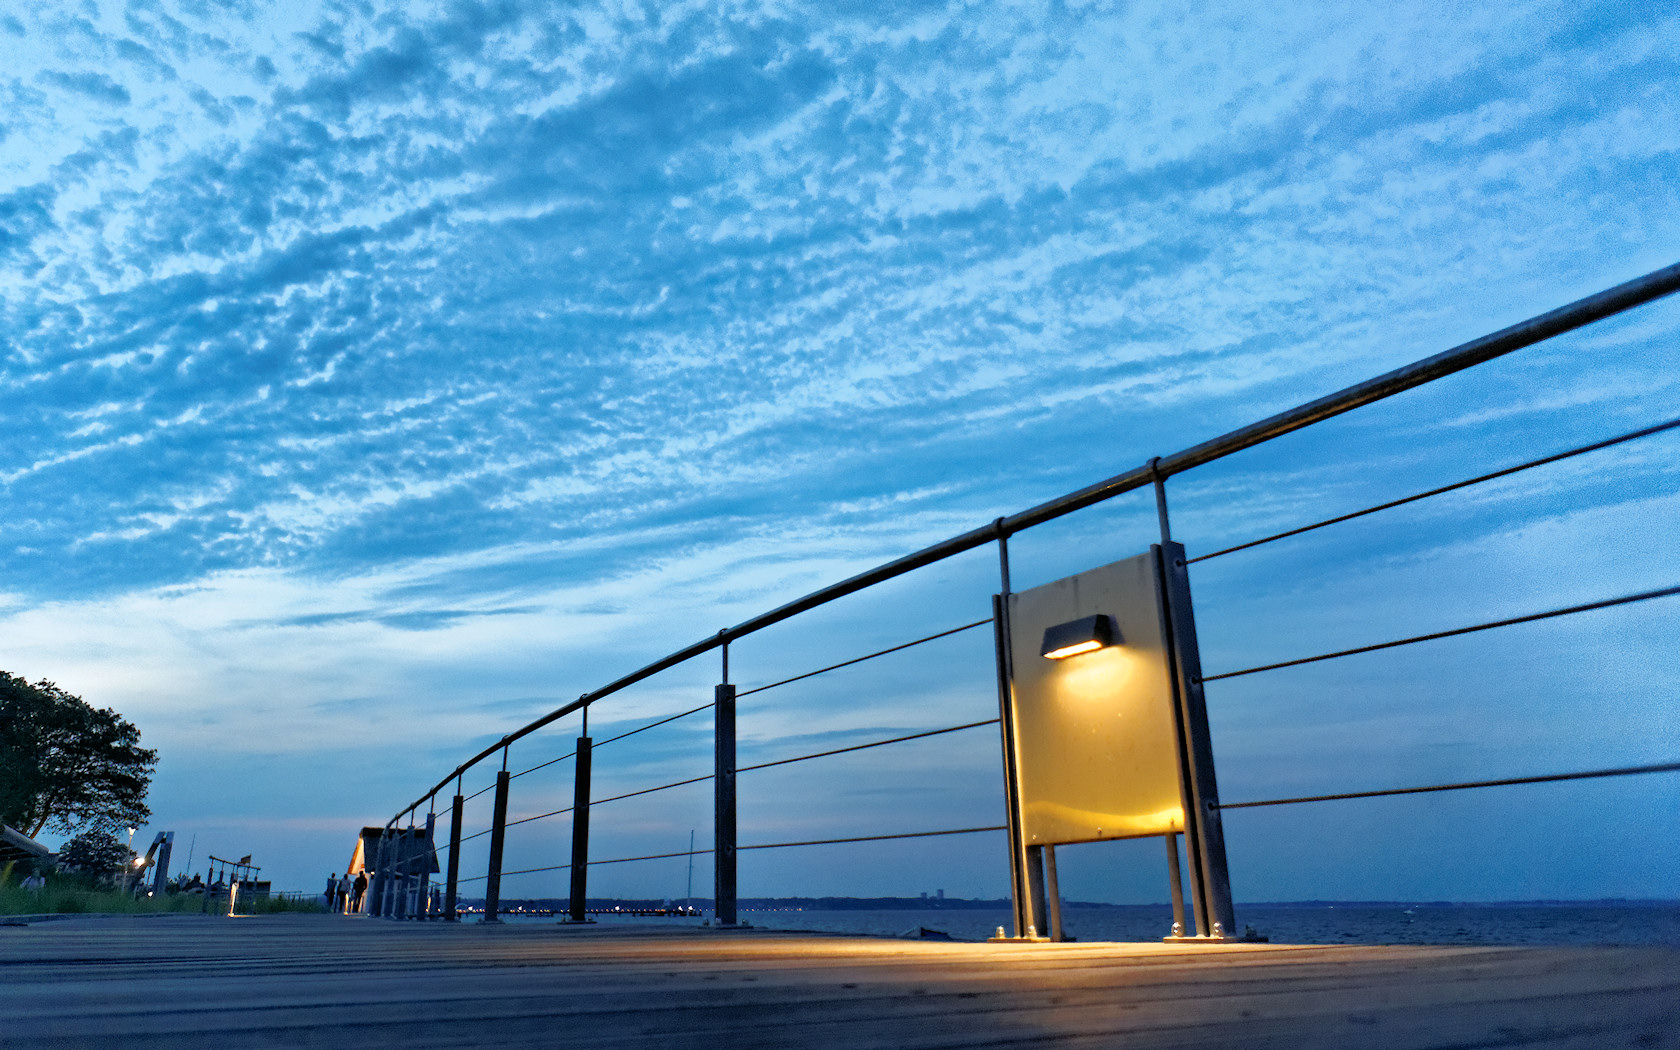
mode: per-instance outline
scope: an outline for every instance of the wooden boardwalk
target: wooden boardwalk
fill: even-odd
[[[520,925],[452,927],[318,916],[229,919],[165,916],[80,919],[0,928],[0,1047],[21,1048],[476,1047],[963,1047],[1018,1046],[1096,1047],[1417,1048],[1427,1047],[1680,1048],[1680,949],[1238,946],[1218,948],[1140,944],[990,945],[665,927]]]

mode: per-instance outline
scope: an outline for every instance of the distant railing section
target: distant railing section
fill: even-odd
[[[419,859],[390,864],[400,877],[369,896],[374,910],[394,914],[399,910],[395,897],[405,897],[400,910],[412,916],[448,918],[449,889],[436,887],[418,877]],[[487,882],[486,914],[500,901],[500,879],[514,876],[571,871],[577,868],[715,855],[714,848],[599,859],[490,871],[481,874],[456,878],[455,887]],[[739,774],[904,743],[999,724],[995,717],[736,767],[734,773]],[[765,692],[992,624],[988,617],[740,692],[735,697]],[[785,848],[816,845],[921,838],[1004,830],[1001,825],[774,843],[738,844],[737,851]],[[577,813],[579,806],[575,804],[515,819],[507,819],[469,834],[452,833],[447,851],[457,858],[461,846],[476,839],[499,834],[509,828]],[[580,746],[592,751],[717,707],[714,701],[645,723],[597,742]],[[589,800],[590,808],[718,779],[716,772]],[[469,795],[460,796],[463,805],[498,789],[499,784],[579,757],[578,749],[514,772],[503,772],[496,781]],[[417,806],[402,815],[416,816]]]
[[[667,655],[531,722],[470,757],[390,820],[366,908],[386,916],[457,918],[459,886],[485,882],[485,918],[495,919],[503,877],[571,871],[570,918],[585,921],[588,867],[705,856],[714,858],[714,915],[722,924],[736,921],[736,857],[739,852],[999,832],[1009,825],[948,828],[763,843],[736,843],[735,779],[740,774],[999,725],[1001,717],[986,718],[742,766],[735,762],[735,702],[740,699],[993,624],[991,616],[739,692],[729,682],[729,643],[844,597],[983,545],[997,544],[1002,594],[1010,590],[1007,540],[1018,533],[1131,491],[1154,485],[1164,538],[1168,538],[1164,482],[1167,478],[1680,291],[1679,263],[1309,403],[978,528],[806,595]],[[709,848],[600,859],[588,856],[590,808],[706,782],[714,784],[714,842]],[[714,712],[714,772],[596,799],[590,794],[593,751],[707,711]],[[712,701],[654,720],[594,743],[588,735],[588,709],[614,693],[718,649],[723,670]],[[1680,428],[1677,418],[1186,559],[1192,565]],[[1680,585],[1665,585],[1630,594],[1207,675],[1200,684],[1680,595]],[[1229,810],[1680,771],[1680,761],[1638,766],[1283,798],[1209,804],[1216,810]],[[506,828],[569,816],[573,819],[572,855],[568,863],[501,870]],[[575,762],[573,804],[507,820],[509,782],[567,761]],[[575,750],[511,773],[507,769],[510,745],[574,712],[583,719]],[[453,783],[446,874],[442,888],[432,885],[437,801]],[[489,864],[484,874],[459,875],[463,844],[490,836]],[[499,753],[502,765],[492,783],[469,795],[461,794],[464,775]],[[494,791],[492,820],[484,829],[465,834],[464,806]],[[402,848],[404,839],[426,843],[421,851]],[[426,809],[423,834],[414,821]],[[1178,853],[1168,840],[1175,870]]]

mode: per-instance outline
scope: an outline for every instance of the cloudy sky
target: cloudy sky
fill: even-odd
[[[1680,14],[1660,3],[1344,4],[567,4],[86,0],[7,7],[0,36],[0,667],[123,711],[162,754],[151,804],[196,857],[253,854],[282,888],[312,888],[345,864],[357,826],[382,822],[487,741],[657,656],[855,571],[1680,259]],[[1232,800],[1670,761],[1680,754],[1676,598],[1537,625],[1209,685],[1222,794]],[[1195,567],[1205,667],[1213,672],[1676,584],[1677,436],[1672,432],[1413,507]],[[1661,303],[1173,481],[1175,530],[1193,554],[1680,415],[1680,304]],[[1680,786],[1657,777],[1233,813],[1227,818],[1237,899],[1679,896]],[[991,728],[741,777],[743,842],[999,824],[996,737]],[[744,764],[995,714],[989,635],[983,630],[741,702]],[[748,640],[732,655],[743,688],[987,616],[996,556],[981,550]],[[743,859],[744,893],[1006,893],[998,835],[888,845],[767,851]],[[1143,550],[1154,522],[1150,503],[1128,497],[1015,540],[1017,587]],[[677,851],[709,837],[710,787],[702,784],[596,810],[597,857]],[[711,719],[705,713],[601,750],[597,797],[707,772]],[[1158,842],[1065,849],[1063,888],[1080,899],[1164,900]],[[596,739],[707,701],[719,668],[711,657],[616,696],[591,715]],[[687,868],[672,860],[597,869],[596,893],[680,895]],[[555,819],[511,832],[509,868],[562,863],[570,832]],[[517,814],[566,805],[569,762],[515,780]],[[572,718],[512,749],[519,770],[570,751]],[[559,878],[527,876],[503,894],[556,893]]]

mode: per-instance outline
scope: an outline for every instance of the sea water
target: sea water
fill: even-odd
[[[1680,903],[1676,902],[1557,902],[1495,904],[1320,902],[1236,905],[1237,934],[1248,928],[1276,943],[1303,944],[1560,945],[1680,945]],[[1008,908],[946,908],[862,910],[743,909],[738,918],[750,926],[775,930],[914,937],[943,934],[955,940],[980,941],[1013,924]],[[1171,910],[1165,905],[1064,907],[1064,934],[1081,941],[1158,941],[1171,931]],[[698,926],[710,920],[599,914],[592,916],[597,922],[646,926]],[[504,922],[555,923],[556,917],[503,914]]]
[[[1505,903],[1501,904],[1313,902],[1309,903],[1237,905],[1237,934],[1248,928],[1278,944],[1589,945],[1680,945],[1680,902]],[[740,920],[750,926],[779,930],[919,937],[926,931],[959,940],[981,941],[1013,923],[1007,908],[912,908],[879,910],[742,910]],[[1160,906],[1066,907],[1063,911],[1064,932],[1081,941],[1157,941],[1171,931],[1171,908]],[[700,925],[704,920],[622,917],[596,916],[600,922],[645,925]]]
[[[1315,903],[1300,904],[1258,904],[1236,906],[1237,934],[1249,928],[1277,943],[1314,944],[1425,944],[1514,945],[1573,944],[1680,946],[1680,903],[1499,904]],[[756,926],[778,929],[918,936],[923,929],[944,933],[957,940],[980,940],[1013,923],[1007,909],[912,909],[871,911],[743,911],[741,919]],[[1064,907],[1064,933],[1081,941],[1157,941],[1171,931],[1171,910],[1164,906]]]

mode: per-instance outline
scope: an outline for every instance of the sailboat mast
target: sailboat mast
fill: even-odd
[[[691,909],[692,891],[693,855],[695,831],[691,828],[688,861],[687,888],[685,898],[685,910]]]

